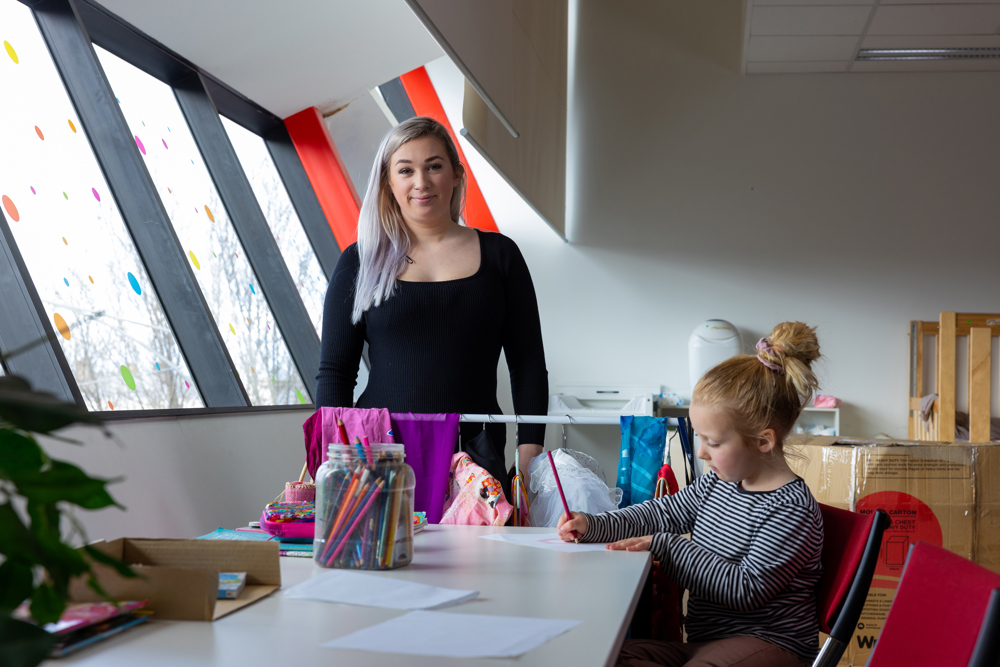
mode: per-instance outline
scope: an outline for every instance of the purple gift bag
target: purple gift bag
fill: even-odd
[[[451,458],[455,451],[459,433],[459,414],[435,414],[391,413],[393,433],[397,442],[403,442],[407,462],[415,472],[414,511],[426,511],[428,523],[439,523],[443,515],[443,507],[448,489]]]

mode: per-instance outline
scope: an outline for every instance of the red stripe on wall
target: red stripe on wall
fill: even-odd
[[[468,226],[490,231],[499,231],[492,215],[454,132],[450,124],[431,81],[424,67],[420,67],[399,77],[401,81],[416,115],[431,117],[443,124],[447,129],[458,150],[460,159],[466,168],[467,179],[465,221]]]
[[[346,248],[357,240],[357,227],[360,209],[360,200],[321,114],[314,106],[287,117],[284,121],[298,155],[341,250]]]

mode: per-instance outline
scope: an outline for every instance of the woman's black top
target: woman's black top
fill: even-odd
[[[545,415],[547,411],[548,387],[537,302],[528,268],[515,242],[499,233],[479,232],[481,260],[479,270],[470,277],[440,282],[397,281],[395,294],[378,306],[370,308],[356,325],[350,322],[360,258],[354,243],[341,254],[325,299],[320,367],[317,377],[317,406],[351,407],[364,343],[369,342],[370,376],[356,407],[386,408],[391,412],[437,413],[500,413],[496,392],[499,355],[503,348],[510,373],[515,414]],[[543,444],[544,425],[519,425],[518,442]],[[463,442],[483,429],[479,424],[462,424]],[[506,435],[503,426],[489,429],[501,452]]]

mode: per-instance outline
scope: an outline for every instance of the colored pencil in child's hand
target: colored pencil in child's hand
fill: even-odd
[[[550,450],[547,454],[555,479],[557,486],[568,521],[573,518],[568,506],[561,484],[561,482]],[[579,542],[580,535],[574,530],[571,531],[574,538],[574,542]]]

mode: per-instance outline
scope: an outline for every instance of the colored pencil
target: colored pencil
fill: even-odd
[[[387,477],[386,486],[388,490],[382,503],[379,532],[378,531],[379,543],[377,553],[377,561],[380,567],[383,565],[387,551],[387,543],[390,508],[390,503],[393,496],[392,490],[394,487],[395,471],[389,471]]]
[[[351,443],[347,433],[346,428],[342,419],[338,419],[337,424],[341,439],[343,445],[348,445]]]
[[[375,462],[372,454],[369,441],[366,435],[361,438],[366,455],[368,461],[370,465],[374,465]]]
[[[358,456],[362,463],[368,465],[373,462],[366,460],[365,453],[363,449],[362,442],[359,437],[354,437],[354,444],[357,450]]]
[[[570,511],[562,488],[561,483],[551,451],[547,452],[549,461],[551,465],[557,486],[567,518],[567,520],[571,520],[573,517]],[[579,542],[579,534],[573,529],[572,534],[574,538],[574,542]]]
[[[362,509],[349,528],[344,534],[335,550],[329,559],[328,563],[334,562],[342,549],[347,543],[349,538],[366,512],[373,503],[384,482],[380,479],[371,491]]]
[[[396,487],[401,487],[402,475],[397,475],[390,493],[390,505],[389,528],[386,558],[386,566],[391,567],[395,553],[394,547],[396,530],[399,520],[399,507],[402,497],[402,491]]]

